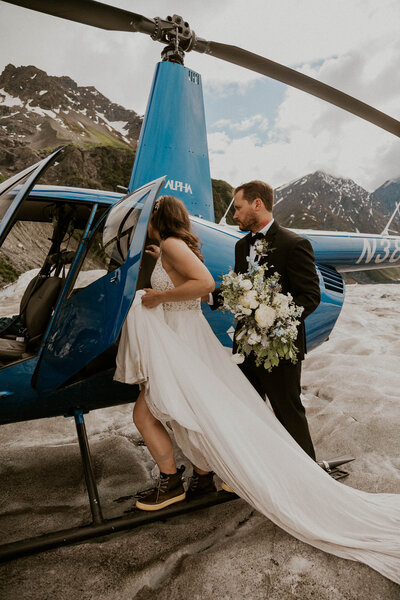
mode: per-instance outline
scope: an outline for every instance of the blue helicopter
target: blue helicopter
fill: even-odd
[[[204,113],[201,75],[183,65],[185,51],[198,51],[235,63],[296,87],[332,103],[400,136],[400,122],[337,90],[281,65],[236,47],[203,40],[195,34],[180,16],[148,19],[134,13],[89,0],[69,0],[60,4],[43,0],[10,3],[105,29],[144,33],[165,44],[161,62],[157,64],[127,194],[58,186],[39,186],[38,181],[46,169],[63,158],[69,149],[61,149],[0,184],[0,257],[23,255],[23,238],[38,238],[37,268],[28,267],[15,283],[0,291],[0,296],[19,304],[18,315],[1,314],[0,347],[0,424],[57,416],[74,416],[75,420],[93,520],[89,526],[54,533],[0,547],[0,559],[5,560],[28,553],[105,534],[231,499],[224,491],[180,506],[172,506],[161,514],[143,513],[110,520],[103,519],[85,428],[84,414],[92,410],[135,401],[139,388],[113,382],[116,350],[121,329],[137,289],[148,287],[153,262],[143,251],[147,242],[147,228],[153,205],[159,193],[171,194],[183,199],[190,213],[193,228],[202,241],[205,262],[216,281],[234,263],[234,244],[243,234],[237,228],[215,223]],[[321,304],[306,320],[307,347],[313,349],[328,339],[340,313],[345,295],[343,272],[400,266],[400,236],[304,230],[299,232],[312,243],[321,290]],[[231,316],[211,311],[205,304],[203,309],[211,327],[224,345],[231,346],[233,329]],[[347,458],[326,463],[325,468],[335,471]]]

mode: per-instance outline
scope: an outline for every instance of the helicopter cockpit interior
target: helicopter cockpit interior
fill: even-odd
[[[18,209],[9,227],[0,249],[0,366],[34,355],[38,348],[66,279],[67,272],[74,259],[91,212],[91,206],[75,204],[68,202],[35,199],[26,199]]]
[[[79,293],[88,288],[123,265],[127,258],[141,212],[149,192],[146,187],[117,200],[113,207],[106,203],[96,194],[84,201],[71,198],[71,188],[66,188],[64,194],[49,195],[47,186],[35,186],[22,200],[10,217],[12,204],[30,173],[5,189],[0,189],[0,224],[4,218],[0,244],[0,369],[17,362],[33,358],[39,354],[44,337],[56,308],[60,308],[61,314],[65,308]],[[137,284],[139,288],[148,286],[153,263],[144,253]],[[108,355],[106,369],[115,357],[115,347]],[[62,320],[73,318],[67,309]],[[104,361],[100,361],[102,371]],[[80,336],[88,334],[81,331]],[[96,360],[96,372],[99,367]]]

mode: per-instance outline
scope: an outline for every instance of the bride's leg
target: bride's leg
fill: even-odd
[[[134,423],[142,435],[145,442],[151,454],[158,465],[160,470],[160,477],[157,487],[147,490],[136,502],[136,507],[141,510],[150,511],[154,511],[162,509],[174,503],[185,500],[186,495],[182,480],[183,465],[177,470],[174,458],[172,442],[167,432],[161,423],[152,415],[147,406],[144,395],[144,388],[140,393],[135,405],[133,416]]]
[[[142,389],[136,401],[133,413],[133,420],[135,425],[141,434],[148,449],[158,466],[161,472],[167,474],[175,474],[177,470],[173,452],[173,447],[172,442],[167,432],[162,424],[152,414],[147,406],[144,395],[144,389]]]

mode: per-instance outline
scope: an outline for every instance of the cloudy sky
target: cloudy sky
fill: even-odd
[[[376,127],[312,97],[266,78],[207,56],[193,53],[187,55],[185,64],[202,74],[212,176],[226,180],[233,185],[252,178],[262,178],[277,187],[314,170],[322,169],[337,176],[349,177],[371,191],[388,179],[400,177],[400,140]],[[237,45],[313,76],[352,95],[400,120],[400,0],[259,0],[258,0],[111,0],[107,3],[151,17],[176,13],[183,16],[201,38]],[[109,32],[65,21],[9,5],[0,1],[0,72],[8,62],[17,66],[32,64],[52,75],[69,75],[80,85],[93,85],[111,100],[143,114],[155,64],[158,60],[162,46],[141,34]]]

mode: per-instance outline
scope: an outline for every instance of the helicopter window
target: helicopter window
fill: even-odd
[[[140,191],[122,199],[113,207],[108,216],[104,226],[102,243],[106,253],[110,258],[113,264],[119,266],[125,262],[133,237],[140,213],[143,207],[144,201],[148,194],[148,190]]]
[[[140,214],[149,191],[149,189],[141,190],[121,199],[98,225],[90,240],[87,251],[72,290],[74,292],[89,285],[106,274],[113,271],[122,265],[126,260]]]
[[[50,249],[53,230],[52,224],[27,221],[17,221],[10,230],[0,250],[0,331],[2,327],[1,318],[11,317],[18,313],[22,296],[29,283],[38,273],[43,264]]]

